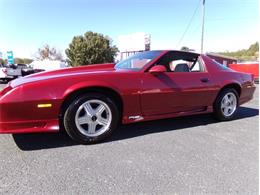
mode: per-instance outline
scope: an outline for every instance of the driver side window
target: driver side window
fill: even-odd
[[[169,65],[171,72],[182,72],[180,71],[186,72],[190,72],[190,67],[192,66],[192,62],[191,62],[184,60],[180,59],[182,60],[174,60],[169,62]]]
[[[171,72],[203,72],[203,67],[199,60],[193,61],[188,61],[184,60],[180,59],[182,60],[174,60],[170,62],[169,61],[169,65]]]
[[[159,60],[156,64],[163,65],[166,67],[168,73],[169,72],[204,72],[204,69],[202,64],[199,59],[199,55],[197,54],[190,53],[178,51],[174,51],[168,53]]]

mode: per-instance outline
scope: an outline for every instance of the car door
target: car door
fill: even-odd
[[[162,73],[155,75],[148,72],[145,72],[142,77],[141,103],[142,113],[144,115],[155,115],[195,111],[193,112],[205,110],[208,106],[212,106],[216,92],[217,88],[215,84],[211,81],[211,77],[209,73],[202,67],[202,70],[193,72],[173,72],[171,71]]]

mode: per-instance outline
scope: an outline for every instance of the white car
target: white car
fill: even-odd
[[[0,81],[3,82],[7,82],[12,79],[13,79],[13,76],[8,75],[7,72],[7,67],[4,66],[0,64]]]

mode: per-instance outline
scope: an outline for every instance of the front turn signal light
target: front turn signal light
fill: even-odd
[[[37,107],[40,108],[47,108],[52,107],[52,104],[48,103],[46,104],[38,104]]]

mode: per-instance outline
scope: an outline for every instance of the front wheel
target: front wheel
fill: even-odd
[[[66,131],[71,138],[81,143],[86,144],[96,143],[101,141],[108,137],[116,129],[119,119],[119,113],[114,101],[110,98],[102,94],[96,93],[90,93],[81,96],[75,99],[70,105],[66,111],[64,117],[64,126]]]
[[[224,89],[218,96],[214,104],[214,112],[215,118],[216,118],[221,121],[225,121],[232,120],[234,117],[236,113],[238,106],[238,94],[236,90],[231,88],[226,88],[228,89]]]

